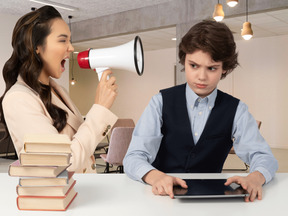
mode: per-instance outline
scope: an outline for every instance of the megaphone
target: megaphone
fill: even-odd
[[[118,46],[109,48],[97,49],[90,49],[79,53],[77,57],[78,65],[79,63],[80,68],[93,69],[97,72],[100,81],[103,71],[109,68],[116,69],[124,70],[136,73],[140,76],[143,74],[144,66],[144,61],[143,48],[141,40],[139,36],[136,36],[133,40],[125,44]]]

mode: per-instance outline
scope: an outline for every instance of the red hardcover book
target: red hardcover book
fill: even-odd
[[[41,211],[66,211],[67,209],[70,205],[77,195],[77,193],[74,189],[74,187],[75,183],[74,183],[67,192],[64,196],[18,196],[17,199],[17,206],[19,210]]]

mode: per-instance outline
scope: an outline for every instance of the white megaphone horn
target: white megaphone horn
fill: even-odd
[[[141,40],[139,36],[136,36],[135,39],[125,44],[118,46],[109,48],[97,49],[90,49],[79,53],[77,57],[78,65],[79,63],[80,68],[86,68],[95,69],[98,75],[100,81],[103,71],[109,68],[116,69],[125,70],[136,73],[140,76],[143,74],[144,66],[144,61],[143,48]]]

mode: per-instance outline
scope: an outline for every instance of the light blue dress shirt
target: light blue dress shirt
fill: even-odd
[[[155,168],[151,165],[156,157],[162,140],[163,134],[161,134],[162,120],[162,108],[163,102],[161,93],[156,94],[158,95],[153,96],[138,122],[135,128],[129,148],[123,162],[126,174],[131,178],[142,182],[142,178],[146,173]],[[234,140],[233,144],[235,152],[241,160],[250,165],[250,172],[257,171],[261,172],[264,176],[267,184],[272,179],[278,168],[278,163],[273,155],[269,146],[260,133],[258,129],[257,122],[249,112],[247,105],[240,101],[235,114],[231,136]],[[217,95],[217,88],[211,94],[204,98],[200,97],[193,92],[190,87],[186,83],[186,103],[194,141],[196,145],[201,135],[207,120],[214,106]]]

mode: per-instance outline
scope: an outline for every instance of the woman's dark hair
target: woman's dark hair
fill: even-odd
[[[208,20],[204,20],[191,28],[182,39],[179,45],[179,51],[178,55],[180,60],[179,62],[183,65],[185,65],[185,60],[186,54],[191,54],[197,50],[202,50],[202,51],[210,54],[212,59],[216,62],[223,61],[223,70],[227,72],[222,75],[221,79],[225,78],[227,74],[231,73],[239,64],[237,60],[238,54],[236,51],[236,46],[233,35],[230,29],[223,23]]]
[[[67,122],[67,113],[63,110],[51,103],[51,86],[41,84],[38,79],[43,66],[43,62],[36,52],[37,47],[41,46],[45,47],[46,43],[46,37],[50,34],[51,30],[52,21],[58,18],[62,19],[60,13],[54,8],[50,6],[44,6],[21,17],[17,22],[13,30],[12,43],[13,51],[11,57],[5,64],[3,68],[3,76],[6,86],[4,93],[0,99],[0,120],[6,125],[2,104],[3,99],[8,90],[16,83],[19,74],[24,81],[24,82],[40,95],[40,97],[53,120],[53,125],[59,132],[63,130]]]

